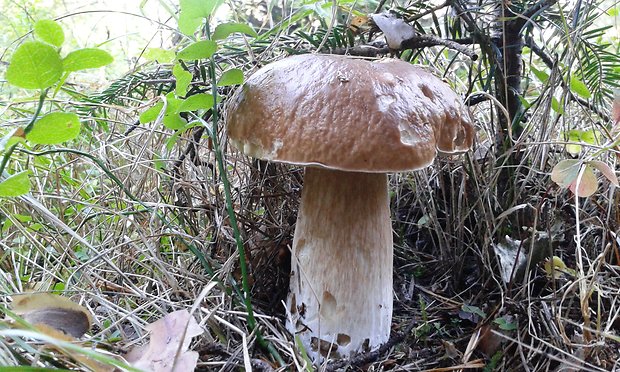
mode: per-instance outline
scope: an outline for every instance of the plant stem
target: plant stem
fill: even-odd
[[[218,127],[219,117],[217,105],[217,82],[215,70],[216,67],[214,59],[210,57],[209,64],[209,76],[211,83],[214,106],[212,112],[211,140],[216,158],[217,166],[222,182],[224,190],[226,203],[226,208],[230,223],[232,228],[238,254],[242,279],[243,299],[247,314],[248,327],[256,336],[259,345],[269,351],[272,356],[283,366],[285,363],[275,348],[263,338],[261,333],[257,326],[252,306],[246,258],[246,254],[244,246],[232,201],[231,188],[224,162],[224,156],[219,141],[218,134]],[[207,22],[206,29],[207,38],[210,38],[210,32],[209,25]]]
[[[42,90],[37,106],[33,115],[26,127],[24,129],[24,136],[30,132],[40,113],[46,97],[48,89],[44,89],[46,90]],[[11,156],[18,144],[18,142],[8,148],[5,153],[0,162],[0,175],[2,175]]]

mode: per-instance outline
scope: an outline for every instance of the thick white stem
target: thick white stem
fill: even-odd
[[[287,305],[292,317],[287,321],[287,328],[299,337],[313,359],[318,360],[322,357],[348,357],[354,353],[371,350],[386,342],[389,337],[393,303],[392,284],[393,244],[386,175],[379,173],[358,173],[307,167],[293,244],[291,281]]]

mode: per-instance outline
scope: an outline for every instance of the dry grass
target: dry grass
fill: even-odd
[[[134,126],[137,113],[106,106],[107,119],[87,122],[87,137],[77,148],[104,161],[106,168],[123,182],[123,191],[100,167],[87,158],[68,153],[29,159],[34,166],[32,197],[1,202],[0,281],[1,304],[10,308],[10,293],[56,290],[87,307],[95,315],[95,325],[82,345],[121,355],[146,339],[145,325],[175,310],[196,308],[194,315],[206,332],[191,347],[200,353],[199,370],[238,370],[249,364],[256,370],[301,370],[308,368],[291,335],[284,328],[284,300],[288,287],[291,244],[303,180],[302,168],[251,160],[227,145],[224,131],[219,133],[226,156],[234,207],[248,254],[253,307],[261,333],[286,363],[278,366],[250,330],[241,294],[241,275],[233,230],[228,217],[221,175],[217,170],[213,148],[200,127],[182,135],[173,147],[167,145],[171,134],[158,124]],[[391,175],[390,182],[395,248],[395,306],[392,332],[394,339],[377,353],[322,365],[323,370],[408,370],[453,371],[473,369],[512,371],[611,371],[620,369],[620,243],[617,238],[620,225],[619,196],[606,182],[593,197],[576,199],[569,192],[558,188],[548,177],[554,164],[567,157],[558,134],[578,122],[595,122],[593,115],[577,104],[566,105],[567,115],[556,121],[550,113],[552,92],[547,92],[530,114],[527,130],[503,152],[495,148],[492,140],[498,132],[495,107],[487,101],[474,107],[478,128],[477,149],[466,156],[438,159],[433,166],[420,172]],[[9,337],[0,340],[0,364],[71,367],[77,363],[35,343]],[[528,259],[528,270],[515,270],[515,278],[506,284],[495,248],[506,236],[521,241],[519,248]],[[430,53],[423,58],[445,73],[461,93],[468,90],[455,71],[463,66]],[[559,256],[571,271],[552,279],[542,266],[549,255]],[[617,153],[610,149],[603,160],[615,165]],[[270,46],[259,58],[266,61],[276,58]],[[515,329],[502,330],[497,320],[502,319]]]
[[[475,159],[472,155],[437,161],[433,167],[416,173],[392,175],[391,182],[395,243],[395,306],[393,330],[399,341],[368,360],[361,358],[324,366],[328,370],[351,364],[353,369],[452,370],[487,365],[497,355],[496,369],[537,371],[566,369],[598,371],[618,369],[619,285],[616,197],[612,189],[576,203],[569,193],[552,185],[546,174],[562,155],[557,146],[540,139],[524,149],[523,163],[514,169],[521,175],[511,191],[515,196],[513,208],[497,214],[502,196],[492,192],[502,171],[493,157]],[[107,132],[92,124],[92,142],[82,144],[84,150],[102,159],[140,203],[127,196],[90,160],[63,153],[52,158],[60,165],[54,172],[41,168],[35,176],[37,184],[33,196],[48,212],[42,211],[26,199],[4,202],[0,210],[13,225],[4,229],[2,239],[2,290],[5,294],[34,290],[48,291],[56,288],[91,310],[97,321],[86,342],[121,354],[145,340],[145,325],[172,311],[198,305],[195,315],[207,332],[192,347],[201,354],[200,369],[236,370],[249,361],[256,370],[278,369],[248,330],[245,310],[239,296],[240,275],[232,230],[226,214],[222,185],[215,169],[213,153],[204,139],[196,143],[191,133],[184,135],[170,152],[164,151],[168,135],[159,131],[159,126],[137,127],[126,136],[128,118],[118,115]],[[289,252],[303,177],[300,168],[254,161],[229,148],[226,159],[232,184],[234,205],[249,255],[253,303],[261,332],[293,370],[305,365],[290,335],[283,329],[284,299],[288,286]],[[506,234],[525,241],[523,251],[531,251],[529,240],[539,232],[549,231],[559,223],[562,234],[534,246],[547,244],[574,272],[552,281],[534,256],[528,274],[504,284],[492,246]],[[37,356],[26,353],[7,338],[1,344],[34,364],[46,363],[46,350]],[[504,332],[492,321],[506,316],[518,329]],[[189,249],[190,244],[205,255],[211,275]],[[463,310],[463,304],[485,311],[486,319]],[[153,167],[155,157],[164,162],[166,171]],[[32,220],[20,221],[18,215],[32,215]],[[73,179],[74,187],[66,187],[67,179]]]

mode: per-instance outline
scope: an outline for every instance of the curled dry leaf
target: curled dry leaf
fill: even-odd
[[[615,173],[611,167],[607,164],[601,161],[590,161],[589,164],[600,171],[604,177],[606,177],[613,185],[617,187],[619,186],[619,182],[617,177]]]
[[[379,14],[371,14],[370,17],[376,25],[383,33],[386,39],[388,46],[392,49],[399,49],[403,41],[408,40],[416,36],[416,32],[413,26],[407,23],[402,19],[391,13],[381,13]]]
[[[582,197],[586,197],[590,196],[596,192],[598,188],[598,181],[590,165],[586,165],[581,177],[578,176],[570,183],[569,188],[575,195]]]
[[[193,351],[187,351],[192,338],[199,335],[203,332],[201,328],[192,316],[185,309],[168,314],[145,328],[150,331],[150,341],[148,345],[134,348],[125,358],[135,367],[146,370],[156,372],[174,372],[194,371],[197,364],[198,357],[198,353]]]
[[[13,296],[13,309],[15,313],[22,316],[25,320],[39,328],[39,330],[53,337],[58,337],[58,333],[48,330],[51,329],[59,331],[76,338],[80,337],[89,330],[92,324],[92,316],[87,309],[65,297],[54,295],[47,293],[31,293]]]

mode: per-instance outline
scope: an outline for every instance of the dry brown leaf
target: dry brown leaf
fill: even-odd
[[[58,338],[56,334],[52,334],[45,331],[49,328],[54,329],[76,338],[83,336],[90,328],[92,324],[92,316],[87,309],[65,297],[54,295],[47,293],[29,293],[13,296],[13,311],[24,318],[28,322],[38,327],[42,332]]]
[[[125,358],[135,367],[154,372],[176,372],[193,371],[196,366],[198,358],[198,353],[193,351],[187,351],[192,338],[199,335],[203,332],[201,328],[192,316],[185,310],[181,310],[166,315],[165,317],[147,326],[146,329],[150,331],[150,341],[148,345],[134,348]]]

